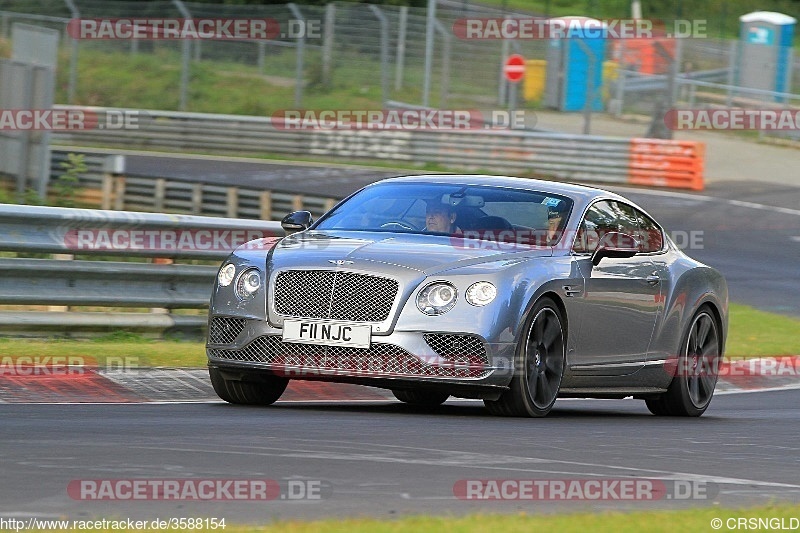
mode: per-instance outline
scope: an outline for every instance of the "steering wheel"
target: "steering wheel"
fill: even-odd
[[[406,230],[414,231],[418,229],[407,222],[401,221],[389,221],[381,224],[380,228],[390,228],[394,227]]]

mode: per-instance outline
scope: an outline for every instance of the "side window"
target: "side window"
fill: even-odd
[[[635,212],[639,228],[639,232],[635,236],[640,243],[640,251],[645,253],[650,252],[657,252],[662,250],[664,245],[664,238],[660,228],[651,218],[637,210]]]
[[[637,218],[633,208],[615,201],[605,200],[595,203],[589,208],[579,229],[573,250],[578,253],[592,253],[609,232],[619,232],[635,236],[639,229]]]

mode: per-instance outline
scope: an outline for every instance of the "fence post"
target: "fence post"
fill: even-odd
[[[435,33],[434,32],[434,25],[436,14],[436,6],[437,0],[428,0],[426,27],[425,57],[424,70],[422,102],[423,107],[429,107],[429,98],[431,83],[431,75],[433,60],[433,53]],[[505,39],[503,42],[507,42]]]
[[[385,107],[388,100],[388,57],[389,37],[388,20],[384,13],[375,5],[370,4],[369,7],[380,23],[381,39],[380,51],[381,73],[381,90],[382,106]]]
[[[4,10],[0,16],[0,35],[4,38],[9,38],[9,20],[7,11],[6,13]]]
[[[79,49],[77,39],[73,38],[71,40],[70,68],[69,75],[67,101],[68,104],[73,104],[75,96],[77,80],[77,72]],[[79,19],[81,16],[73,0],[64,0],[71,13],[72,19]]]
[[[297,40],[296,57],[296,70],[295,74],[296,78],[295,83],[295,100],[294,104],[296,108],[300,108],[303,94],[304,76],[304,65],[305,33]],[[304,20],[303,16],[296,4],[290,2],[287,7],[298,21]]]
[[[444,45],[442,52],[442,70],[440,84],[440,101],[438,107],[443,108],[447,106],[447,101],[449,93],[450,73],[451,41],[451,35],[445,26],[437,20],[436,23],[436,29],[442,36]]]
[[[264,75],[265,63],[265,53],[266,43],[263,41],[259,41],[257,45],[257,66],[260,74]]]
[[[398,91],[402,89],[403,75],[405,55],[408,11],[408,6],[401,6],[399,14],[399,24],[397,40],[396,59],[395,86],[395,90]]]
[[[325,27],[324,31],[322,57],[323,83],[326,87],[330,86],[332,82],[331,71],[332,73],[332,50],[334,42],[335,30],[335,5],[332,1],[331,3],[326,4],[325,13]]]
[[[187,39],[182,40],[182,63],[180,80],[179,105],[179,111],[185,111],[188,104],[188,94],[189,72],[191,60],[191,42]],[[181,0],[171,0],[181,14],[184,19],[192,19],[191,14]]]

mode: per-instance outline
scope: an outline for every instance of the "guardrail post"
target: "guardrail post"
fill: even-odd
[[[272,220],[273,215],[272,206],[272,191],[262,191],[260,194],[260,218],[263,220]]]
[[[74,260],[74,255],[70,254],[64,254],[56,253],[51,255],[51,259],[59,261],[69,261]],[[67,312],[70,310],[69,306],[52,305],[47,307],[48,312]]]

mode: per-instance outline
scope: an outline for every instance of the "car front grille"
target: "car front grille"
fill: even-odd
[[[330,270],[289,270],[278,273],[275,284],[274,301],[276,312],[285,316],[365,322],[380,322],[387,319],[398,291],[399,285],[397,281],[383,277]]]
[[[336,373],[344,375],[377,377],[384,376],[399,376],[457,378],[480,378],[489,374],[490,370],[482,364],[467,363],[458,361],[429,363],[411,354],[401,347],[385,343],[373,343],[369,349],[362,349],[282,342],[280,336],[269,335],[258,338],[240,350],[207,349],[209,357],[215,359],[264,363],[286,373],[287,377],[301,377],[311,371],[315,373]]]
[[[213,317],[210,324],[208,337],[209,339],[209,344],[232,344],[245,327],[246,320],[241,318],[223,317]]]
[[[442,333],[428,333],[423,335],[424,339],[430,348],[441,357],[448,360],[456,362],[474,364],[488,364],[488,360],[485,345],[480,337],[473,335]]]

